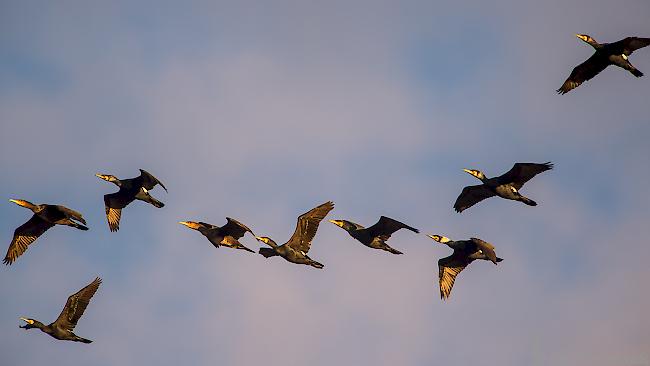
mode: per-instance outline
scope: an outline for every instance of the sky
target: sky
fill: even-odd
[[[0,351],[5,365],[65,364],[70,365],[419,365],[650,365],[649,210],[648,180],[650,80],[611,67],[565,96],[555,93],[572,69],[591,55],[592,49],[574,36],[583,32],[604,43],[630,36],[650,36],[650,2],[645,0],[455,1],[112,1],[0,1],[0,198],[0,234],[8,247],[14,231],[32,213],[7,201],[13,198],[63,205],[83,212],[91,230],[84,232],[61,226],[44,233],[13,266],[0,268]],[[366,248],[329,222],[323,222],[308,254],[326,266],[321,270],[227,248],[215,248],[203,237],[176,222],[190,220],[224,225],[226,215],[244,222],[256,233],[284,243],[294,231],[297,216],[330,199],[337,204],[327,219],[347,219],[369,227],[383,214],[420,229],[422,234],[398,231],[388,243],[406,254],[399,256]],[[451,207],[462,188],[478,182],[461,169],[479,169],[489,176],[501,175],[516,162],[553,162],[556,168],[531,180],[521,191],[540,204],[535,208],[493,197],[457,215]],[[449,301],[439,300],[437,260],[452,252],[423,234],[441,234],[458,240],[476,236],[494,244],[503,263],[476,262],[459,275]],[[155,188],[151,193],[167,205],[161,210],[137,201],[124,209],[119,233],[108,232],[102,196],[117,189],[94,175],[100,173],[133,178],[141,167],[157,176],[170,191]],[[51,323],[70,296],[97,276],[105,279],[74,332],[95,342],[89,345],[58,341],[40,332],[19,329],[21,315]],[[650,74],[649,47],[629,57],[638,69]],[[241,243],[256,249],[261,246],[248,234]]]

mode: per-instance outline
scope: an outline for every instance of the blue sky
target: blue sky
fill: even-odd
[[[8,365],[32,365],[53,360],[70,365],[158,364],[376,365],[479,365],[612,364],[636,366],[650,364],[648,275],[650,198],[647,194],[650,125],[647,110],[650,81],[612,68],[563,97],[554,94],[574,66],[591,56],[592,50],[573,35],[584,32],[605,43],[631,35],[650,36],[648,1],[549,1],[532,4],[505,0],[492,2],[376,1],[276,2],[85,2],[3,1],[0,6],[0,163],[3,173],[0,197],[65,205],[83,212],[91,229],[86,233],[63,227],[50,230],[0,276],[0,350]],[[385,214],[428,232],[460,239],[477,236],[493,243],[504,263],[476,263],[458,277],[451,300],[442,303],[437,289],[437,260],[450,252],[425,236],[399,231],[390,242],[406,255],[394,256],[364,247],[326,221],[315,238],[310,256],[326,265],[323,272],[250,253],[215,248],[198,234],[176,223],[186,219],[223,225],[226,216],[237,218],[259,233],[284,243],[294,230],[296,216],[329,199],[337,204],[330,216],[369,225]],[[461,188],[477,182],[461,169],[477,168],[494,177],[518,162],[554,162],[557,168],[530,181],[522,191],[540,204],[534,208],[506,200],[489,199],[459,215],[451,207]],[[134,177],[140,167],[154,173],[170,190],[152,192],[167,205],[159,210],[136,202],[124,210],[120,232],[109,233],[101,196],[116,189],[95,177],[95,172]],[[20,315],[54,321],[69,296],[97,276],[105,280],[75,331],[95,341],[92,345],[59,342],[45,335],[18,329]],[[13,230],[29,218],[29,212],[6,201],[0,205],[0,233],[9,245]],[[650,74],[650,49],[639,50],[630,58],[638,69]],[[243,244],[260,247],[250,235]]]

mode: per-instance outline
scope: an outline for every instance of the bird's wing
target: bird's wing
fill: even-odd
[[[84,224],[86,224],[86,222],[81,213],[79,212],[66,207],[64,206],[58,205],[57,204],[56,209],[63,213],[66,217],[75,219],[76,220]]]
[[[69,297],[62,311],[53,324],[61,328],[73,331],[78,321],[83,314],[91,299],[97,290],[102,281],[98,276],[97,278],[84,288]]]
[[[166,191],[167,191],[166,187],[155,177],[153,175],[142,169],[140,169],[141,174],[139,177],[142,181],[142,185],[145,189],[150,190],[154,188],[156,184],[159,184]]]
[[[334,207],[333,202],[329,201],[319,206],[314,208],[300,216],[297,223],[296,229],[289,241],[285,244],[294,250],[306,253],[309,251],[311,242],[315,235],[318,228],[319,224]]]
[[[470,238],[470,239],[483,253],[489,260],[496,264],[497,262],[497,257],[495,251],[495,249],[493,245],[487,242],[477,238]]]
[[[650,45],[650,38],[628,37],[624,39],[610,44],[609,43],[608,48],[610,48],[614,54],[624,54],[628,56],[632,54],[636,50]]]
[[[553,168],[553,164],[550,162],[540,164],[538,163],[515,163],[513,167],[507,172],[496,179],[502,184],[508,184],[512,183],[515,188],[519,189],[528,181],[538,174]]]
[[[454,205],[454,208],[457,212],[461,212],[466,209],[487,198],[491,197],[496,194],[489,189],[485,185],[481,184],[481,185],[468,186],[464,188],[458,197]]]
[[[584,82],[591,79],[605,69],[609,64],[608,59],[595,53],[587,60],[574,68],[569,76],[563,84],[557,91],[560,94],[565,94],[582,84]]]
[[[384,240],[387,240],[392,234],[400,229],[407,229],[419,234],[419,230],[391,218],[381,216],[377,223],[365,229],[372,237],[380,237]]]
[[[48,229],[55,225],[44,220],[38,215],[34,214],[27,222],[20,226],[14,231],[14,235],[5,257],[3,263],[10,266],[14,261],[26,251],[29,245],[33,242]]]
[[[108,223],[110,231],[115,232],[119,230],[119,225],[121,217],[121,210],[134,200],[121,192],[121,191],[115,193],[104,195],[105,210]]]
[[[450,256],[443,258],[438,261],[439,273],[439,279],[440,295],[443,300],[449,298],[452,289],[457,275],[466,268],[469,263],[467,260],[461,260],[455,253]]]
[[[233,238],[238,239],[244,236],[246,232],[248,232],[255,236],[251,229],[242,223],[232,218],[226,217],[228,223],[222,227],[221,226],[221,231],[226,235],[232,236]]]

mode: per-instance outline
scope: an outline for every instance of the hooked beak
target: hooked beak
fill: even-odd
[[[18,318],[23,321],[27,323],[26,324],[22,326],[19,326],[19,327],[24,329],[28,329],[28,325],[33,325],[34,323],[34,321],[23,317]]]
[[[463,169],[463,171],[469,174],[473,175],[472,171],[468,169]]]
[[[183,225],[191,229],[193,229],[197,230],[199,227],[199,225],[197,223],[189,221],[182,221],[178,223],[182,225]]]
[[[428,237],[441,244],[444,244],[450,241],[450,239],[440,235],[433,235],[427,234]]]
[[[343,222],[339,220],[327,220],[337,226],[341,227],[343,226]]]

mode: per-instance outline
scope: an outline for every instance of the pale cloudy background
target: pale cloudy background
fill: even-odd
[[[609,1],[357,1],[109,2],[0,1],[0,197],[66,205],[84,213],[92,229],[86,233],[63,227],[49,231],[11,267],[0,268],[0,349],[3,365],[433,365],[650,365],[649,225],[650,211],[648,156],[650,77],[638,79],[612,68],[565,96],[554,94],[571,70],[593,52],[573,35],[584,32],[605,43],[631,35],[650,36],[650,4],[647,0]],[[390,242],[406,254],[400,257],[366,248],[329,223],[323,223],[309,254],[326,265],[322,271],[244,252],[213,248],[201,235],[175,223],[181,220],[204,220],[221,226],[230,215],[282,243],[294,232],[296,216],[329,199],[337,202],[330,218],[346,218],[368,226],[384,213],[428,232],[462,239],[475,235],[494,243],[504,261],[497,267],[481,261],[460,275],[450,301],[440,301],[437,285],[437,259],[451,252],[422,235],[399,231]],[[541,204],[536,208],[493,198],[459,215],[450,208],[463,186],[477,183],[460,169],[477,167],[492,176],[508,170],[514,161],[552,162],[557,168],[532,180],[523,190]],[[152,192],[168,205],[160,210],[137,202],[125,209],[120,232],[108,232],[101,195],[115,191],[115,187],[94,177],[97,172],[132,178],[140,167],[154,173],[170,190]],[[105,280],[76,329],[78,334],[96,341],[90,345],[57,341],[37,331],[18,330],[20,315],[48,321],[55,320],[67,297],[98,275]],[[32,214],[6,201],[0,204],[0,234],[8,246],[14,229]],[[650,49],[643,49],[630,58],[639,69],[650,74]],[[254,248],[260,247],[249,235],[242,242]]]

